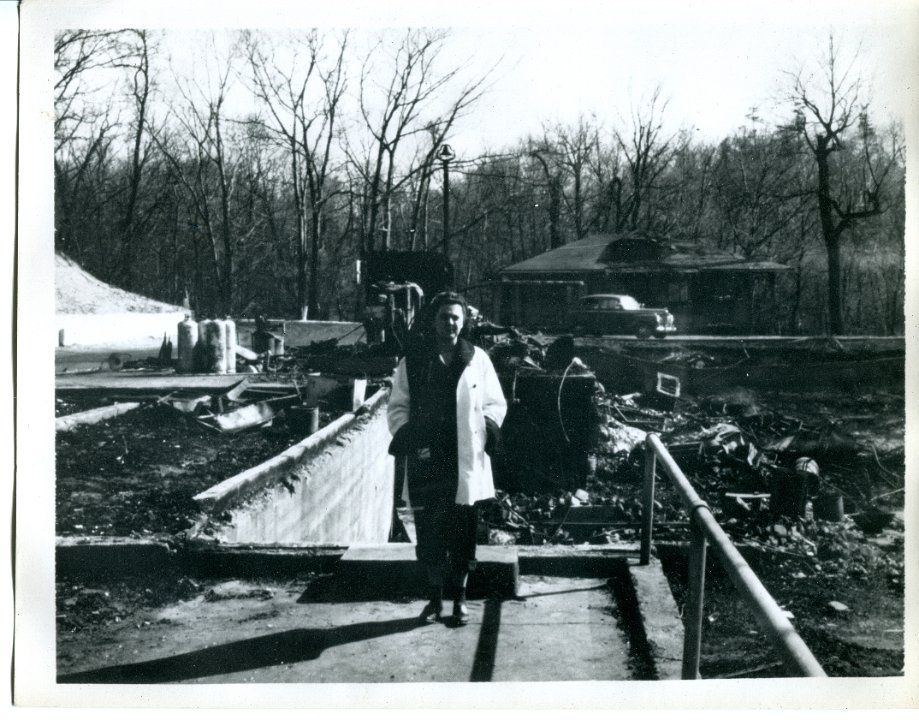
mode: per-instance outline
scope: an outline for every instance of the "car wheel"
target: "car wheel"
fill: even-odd
[[[646,339],[651,337],[653,332],[651,328],[647,326],[641,326],[637,329],[636,336],[640,339]]]

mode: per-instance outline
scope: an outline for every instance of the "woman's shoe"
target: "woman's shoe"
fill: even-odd
[[[436,585],[432,585],[429,589],[429,601],[422,610],[420,617],[427,622],[432,623],[439,622],[443,613],[442,590],[442,586]]]
[[[440,622],[443,611],[443,605],[441,600],[436,600],[432,599],[423,608],[420,616],[423,620],[429,623],[433,623]]]
[[[453,619],[457,626],[464,626],[468,624],[469,620],[469,615],[467,606],[465,601],[465,597],[454,601],[453,610]]]

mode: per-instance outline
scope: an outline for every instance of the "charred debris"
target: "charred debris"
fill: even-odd
[[[667,349],[665,362],[645,367],[640,389],[624,392],[619,378],[599,375],[579,358],[574,338],[523,334],[513,328],[478,327],[476,340],[487,349],[497,367],[509,401],[502,453],[495,463],[499,498],[485,512],[489,543],[577,543],[606,544],[639,539],[644,438],[651,431],[659,436],[736,543],[802,559],[816,573],[851,560],[856,569],[891,560],[887,573],[893,583],[903,583],[901,555],[884,551],[902,548],[904,469],[902,396],[872,388],[859,395],[826,389],[803,392],[753,389],[735,385],[694,397],[682,386],[680,369],[730,367],[737,359],[675,348]],[[688,538],[688,519],[675,493],[660,481],[655,500],[655,539],[680,543]]]
[[[471,339],[489,352],[510,403],[500,450],[494,461],[498,498],[485,507],[481,540],[493,543],[608,543],[638,539],[644,438],[649,431],[658,435],[735,541],[817,559],[820,546],[865,536],[901,544],[904,461],[901,395],[872,390],[858,397],[833,391],[796,393],[731,386],[695,397],[682,386],[680,375],[660,372],[633,391],[610,390],[580,356],[573,336],[553,337],[480,321],[470,329]],[[155,399],[214,431],[224,433],[270,427],[279,420],[308,431],[311,421],[307,389],[312,375],[337,378],[336,405],[358,407],[366,390],[384,384],[396,366],[399,349],[390,344],[342,343],[331,340],[288,349],[271,328],[264,328],[258,352],[236,346],[236,372],[258,373],[218,395],[176,392]],[[660,482],[656,502],[656,538],[680,540],[687,538],[687,518],[676,497]],[[722,357],[668,346],[665,368],[695,370],[733,364],[735,350]],[[122,371],[168,369],[175,365],[165,341],[158,358],[116,363]],[[893,417],[886,427],[878,418]]]

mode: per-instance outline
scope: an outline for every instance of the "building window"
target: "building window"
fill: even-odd
[[[668,302],[672,304],[685,303],[689,301],[689,292],[688,283],[684,281],[685,282],[672,282],[668,284]]]

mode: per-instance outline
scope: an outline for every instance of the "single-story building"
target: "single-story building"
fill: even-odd
[[[495,284],[490,311],[499,323],[529,327],[564,328],[566,311],[579,296],[597,293],[619,293],[631,295],[647,307],[666,307],[673,314],[679,332],[730,332],[749,333],[769,322],[760,316],[771,301],[776,274],[791,269],[785,265],[769,261],[749,261],[731,253],[711,251],[696,245],[673,245],[662,238],[632,233],[615,236],[594,234],[504,268]]]

